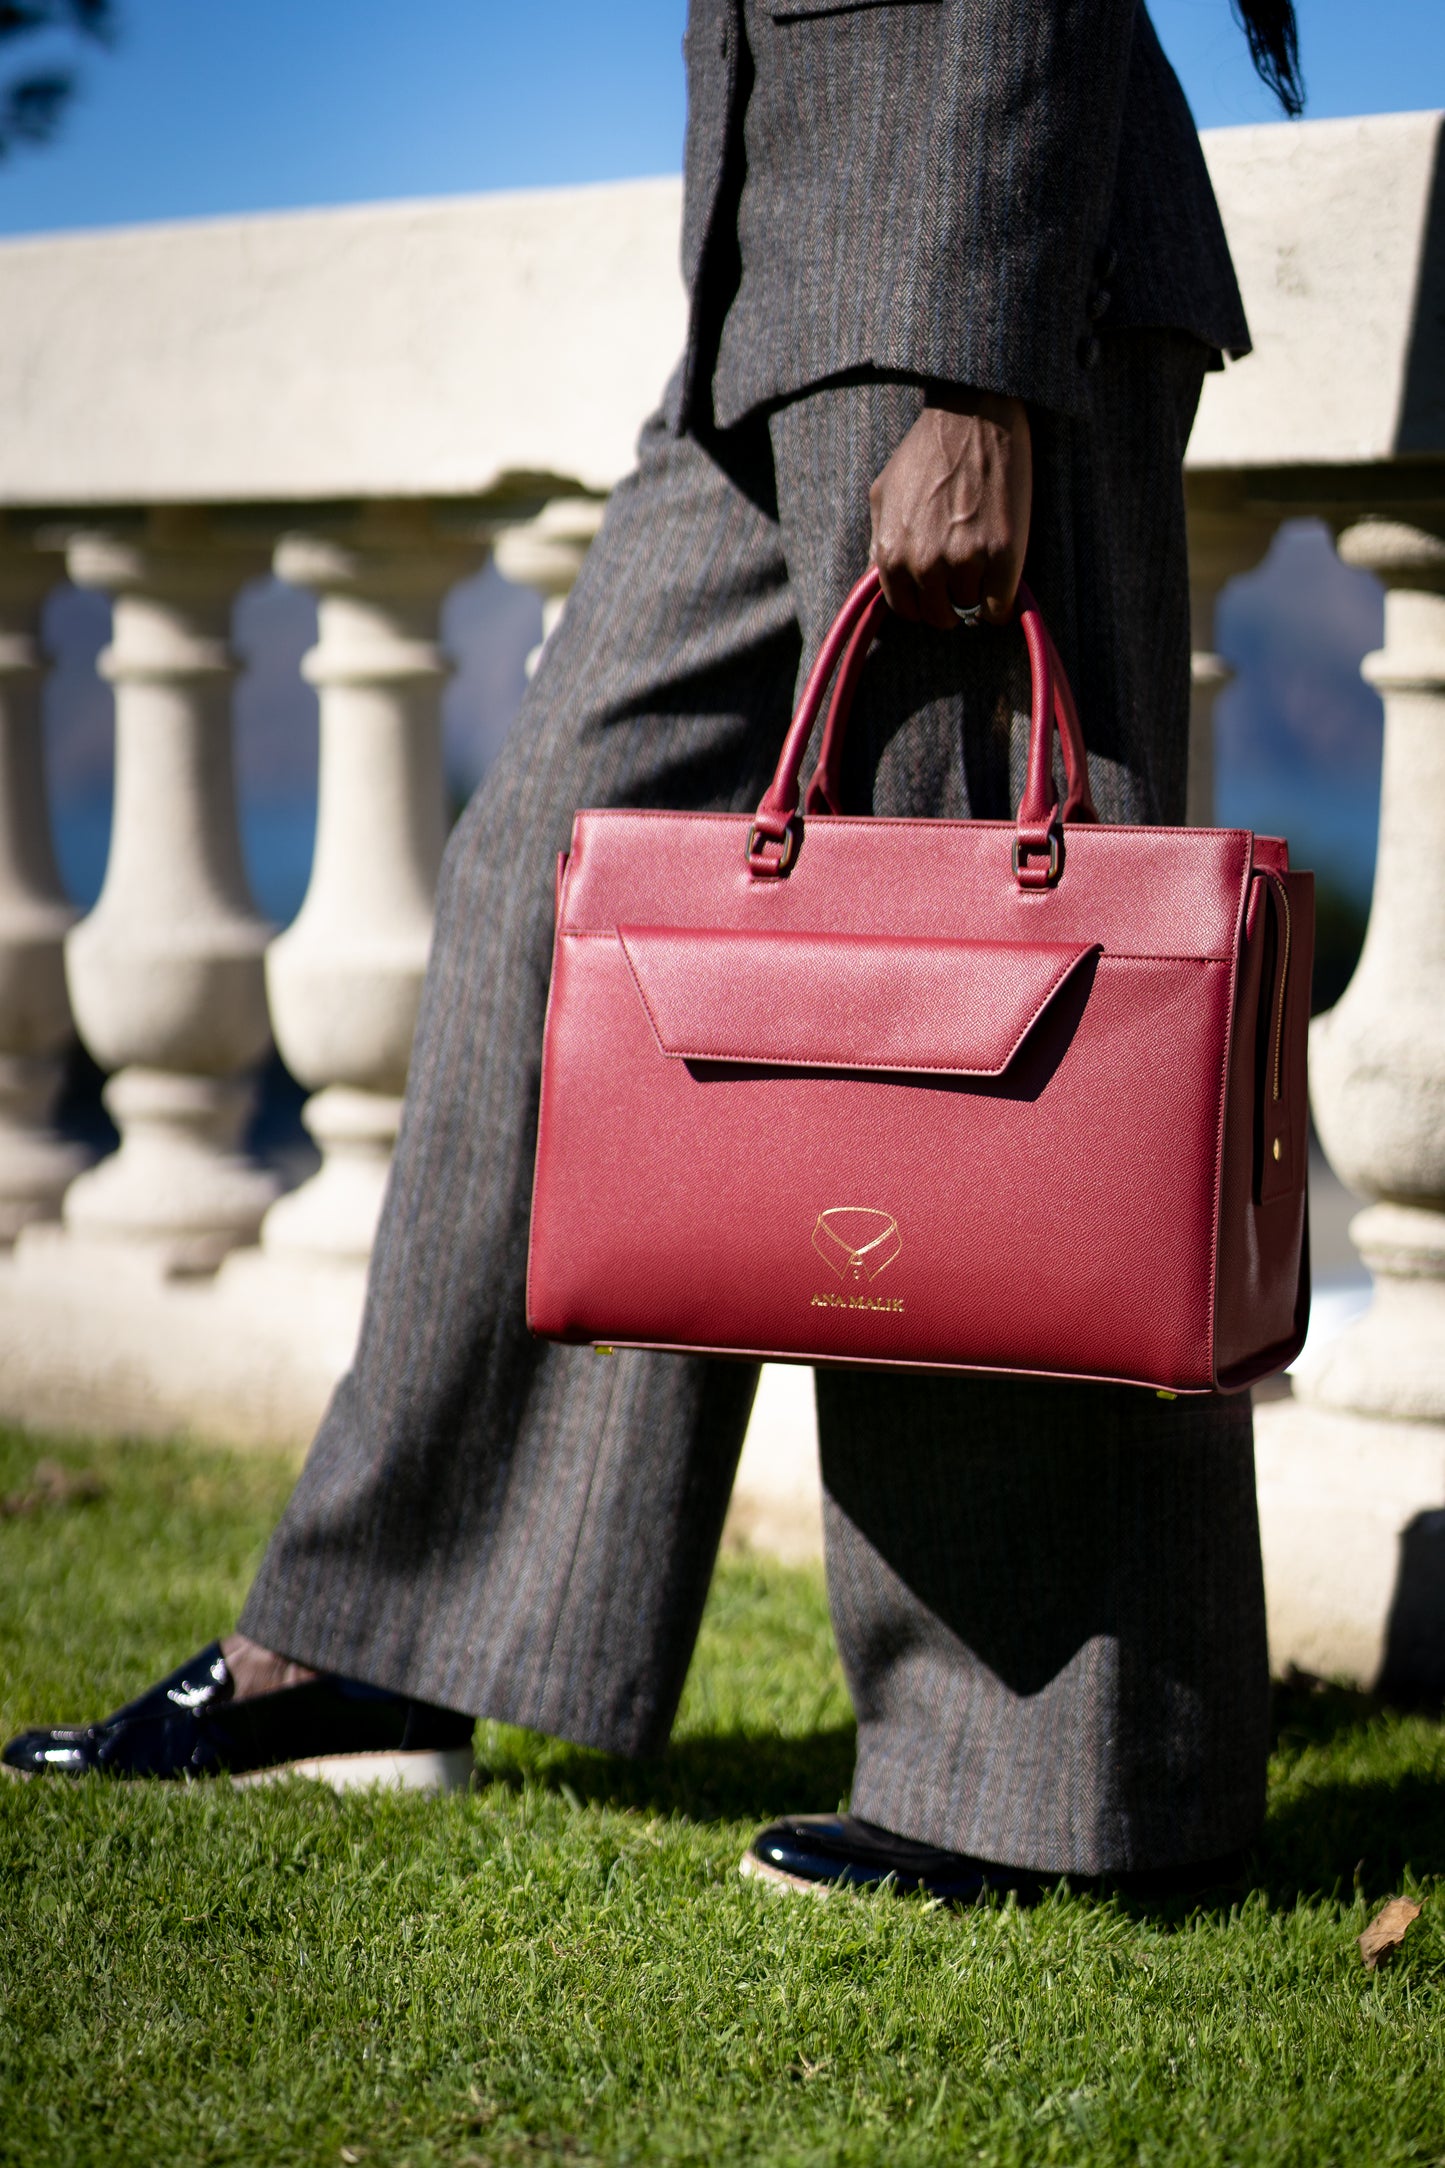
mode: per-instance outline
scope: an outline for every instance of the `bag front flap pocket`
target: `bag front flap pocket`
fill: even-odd
[[[1099,943],[1014,943],[832,934],[627,926],[616,931],[659,1047],[668,1057],[703,1062],[985,1077],[999,1077],[1080,964],[1098,953]]]

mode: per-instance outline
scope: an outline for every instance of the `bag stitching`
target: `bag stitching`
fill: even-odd
[[[953,1074],[998,1077],[1008,1068],[1023,1042],[1064,982],[1090,955],[1098,952],[1098,944],[1092,944],[1080,954],[1067,960],[1048,985],[1009,1048],[1002,1062],[992,1069],[961,1069],[957,1063],[912,1061],[904,1063],[865,1059],[835,1064],[825,1060],[710,1052],[694,1049],[668,1049],[629,947],[619,931],[617,938],[663,1054],[668,1058],[794,1068],[839,1067],[847,1070],[893,1074]]]
[[[814,1069],[825,1068],[854,1073],[909,1074],[941,1074],[987,1077],[1000,1077],[1012,1062],[1021,1045],[1065,981],[1092,954],[1119,963],[1148,962],[1224,965],[1227,959],[1210,957],[1106,958],[1096,943],[1068,962],[1050,984],[997,1068],[962,1068],[957,1063],[863,1059],[833,1062],[824,1059],[722,1052],[697,1048],[668,1048],[626,942],[618,936],[587,934],[570,938],[614,939],[621,950],[664,1058],[776,1068]]]
[[[1226,967],[1234,960],[1231,956],[1180,952],[1152,952],[1111,951],[1096,941],[1088,945],[1087,953],[1097,952],[1101,963],[1116,965],[1149,964],[1199,964]],[[579,941],[608,942],[623,947],[617,929],[567,927],[558,928],[558,938]],[[665,929],[685,933],[704,933],[721,930],[706,926]],[[800,938],[823,938],[816,930],[788,929],[789,933],[796,931]],[[1026,941],[1015,944],[996,942],[985,944],[994,947],[1028,947]],[[909,936],[884,936],[894,941],[907,941]],[[967,941],[960,939],[956,945],[965,946]],[[859,934],[858,939],[867,940],[869,936]]]

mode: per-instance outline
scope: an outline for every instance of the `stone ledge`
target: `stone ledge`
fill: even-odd
[[[805,1365],[764,1365],[740,1461],[723,1540],[732,1546],[766,1553],[788,1564],[821,1563],[823,1546],[821,1500],[813,1371]]]
[[[290,1265],[252,1248],[233,1252],[215,1277],[168,1277],[159,1259],[118,1244],[82,1243],[49,1224],[27,1229],[15,1256],[0,1260],[0,1419],[43,1430],[154,1438],[185,1437],[206,1443],[256,1449],[305,1449],[355,1345],[364,1291],[362,1271]],[[808,1368],[766,1366],[742,1456],[726,1529],[726,1542],[795,1564],[821,1560],[822,1532],[812,1374]]]
[[[84,1246],[33,1228],[14,1259],[0,1262],[0,1418],[44,1429],[150,1437],[183,1436],[236,1447],[297,1447],[308,1442],[351,1350],[359,1308],[359,1278],[311,1276],[261,1288],[204,1279],[170,1279],[132,1255],[99,1243]]]
[[[1445,1691],[1445,1572],[1439,1571],[1445,1546],[1445,1425],[1363,1419],[1288,1399],[1257,1406],[1255,1413],[1257,1479],[1269,1621],[1271,1668],[1278,1674],[1292,1664],[1313,1674],[1406,1695]]]
[[[24,237],[0,242],[0,502],[43,508],[554,494],[561,479],[605,491],[631,466],[636,430],[682,347],[686,311],[678,267],[681,182],[666,178]],[[1419,112],[1209,130],[1203,140],[1258,349],[1246,368],[1209,377],[1189,458],[1201,472],[1386,463],[1445,451],[1436,265],[1427,244],[1437,215],[1441,115]]]

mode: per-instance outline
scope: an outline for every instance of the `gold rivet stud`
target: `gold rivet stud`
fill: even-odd
[[[1169,1402],[1175,1401],[1178,1397],[1175,1392],[1163,1389],[1156,1389],[1156,1397],[1162,1401]]]
[[[594,1349],[594,1353],[600,1356],[610,1356],[615,1353],[615,1349],[612,1345],[604,1344],[595,1344]]]
[[[1273,1141],[1272,1151],[1273,1157],[1276,1162],[1280,1161],[1282,1154],[1281,1140],[1277,1137]]]

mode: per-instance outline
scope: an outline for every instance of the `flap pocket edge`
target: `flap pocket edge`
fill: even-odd
[[[1001,1076],[1062,987],[1083,962],[1100,951],[1098,942],[1024,944],[811,933],[619,926],[616,934],[659,1048],[669,1058],[716,1063],[984,1077]]]

